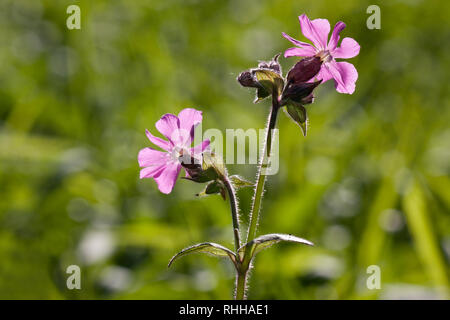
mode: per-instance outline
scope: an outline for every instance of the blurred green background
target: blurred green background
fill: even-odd
[[[146,128],[157,134],[153,124],[165,113],[176,113],[188,106],[204,111],[203,129],[263,128],[269,108],[269,101],[252,104],[253,92],[240,87],[235,79],[239,72],[292,46],[281,35],[282,31],[302,40],[297,16],[306,12],[310,18],[327,18],[332,25],[341,20],[348,25],[341,35],[355,38],[361,44],[360,56],[350,60],[360,73],[354,95],[337,94],[331,81],[319,87],[315,104],[309,106],[310,127],[307,139],[283,113],[279,116],[281,169],[269,179],[258,233],[291,233],[315,242],[315,248],[282,243],[257,255],[250,282],[249,299],[350,299],[449,298],[450,222],[450,119],[449,70],[450,34],[448,1],[333,1],[195,0],[105,1],[26,1],[0,0],[0,235],[0,299],[228,299],[233,295],[234,275],[230,262],[202,255],[186,256],[167,269],[168,259],[182,247],[209,240],[233,248],[229,206],[218,195],[200,199],[194,196],[203,186],[179,179],[171,195],[160,194],[153,179],[139,180],[138,150],[151,145],[143,133]],[[66,29],[66,7],[72,3],[81,7],[81,30]],[[73,264],[81,266],[81,290],[66,289],[66,268]],[[381,30],[368,30],[366,8],[373,3],[381,7]],[[381,290],[368,290],[366,267],[377,264],[381,269]],[[251,190],[239,190],[244,224],[248,219]],[[233,165],[228,170],[254,180],[254,165]],[[297,59],[280,59],[286,71]]]

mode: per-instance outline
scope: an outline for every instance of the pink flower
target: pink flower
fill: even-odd
[[[310,21],[305,14],[299,16],[300,24],[303,35],[311,41],[314,45],[296,40],[283,32],[283,36],[298,47],[287,49],[284,54],[285,57],[297,56],[304,57],[319,56],[323,62],[320,70],[316,77],[324,82],[334,78],[336,90],[341,93],[353,94],[355,87],[355,83],[358,77],[357,69],[351,64],[347,62],[336,62],[335,58],[347,59],[357,56],[360,50],[360,46],[354,39],[346,37],[342,41],[340,47],[336,47],[340,38],[339,33],[347,26],[342,22],[338,22],[335,26],[330,39],[327,43],[330,30],[330,25],[327,19],[317,19]]]
[[[182,167],[180,157],[187,154],[198,160],[202,158],[202,152],[209,146],[210,140],[205,140],[196,147],[190,148],[194,137],[194,129],[202,120],[202,112],[191,108],[186,108],[179,113],[178,117],[172,114],[165,114],[157,121],[155,125],[159,132],[166,137],[168,141],[162,139],[154,136],[146,129],[146,134],[149,140],[164,151],[159,151],[149,147],[141,150],[138,155],[139,166],[143,168],[140,172],[140,178],[153,178],[158,185],[159,190],[163,193],[167,194],[171,192]]]

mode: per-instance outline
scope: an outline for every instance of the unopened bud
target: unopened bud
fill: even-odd
[[[240,84],[244,87],[253,87],[258,88],[259,86],[253,75],[251,71],[245,71],[241,73],[240,73],[237,79]]]
[[[243,86],[256,88],[256,96],[254,103],[258,102],[272,94],[279,97],[284,87],[284,80],[281,74],[281,67],[278,61],[280,54],[277,54],[270,62],[263,61],[259,63],[257,68],[252,69],[241,72],[236,80]]]
[[[313,93],[312,93],[307,96],[301,99],[301,104],[304,105],[310,104],[314,102],[314,98],[315,98]]]
[[[282,100],[291,100],[302,104],[306,104],[311,103],[313,98],[312,95],[313,90],[323,81],[321,79],[320,81],[294,84],[290,84],[284,91],[282,96]]]

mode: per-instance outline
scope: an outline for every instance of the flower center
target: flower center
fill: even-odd
[[[175,162],[180,162],[180,157],[185,156],[183,155],[190,154],[184,148],[177,146],[175,146],[172,150],[170,154],[170,159]]]
[[[178,163],[188,164],[201,163],[201,157],[192,153],[187,149],[183,147],[175,146],[172,150],[170,154],[170,158],[173,162]]]
[[[316,54],[316,56],[320,58],[322,62],[330,62],[332,59],[332,57],[329,51],[330,50],[323,50]]]

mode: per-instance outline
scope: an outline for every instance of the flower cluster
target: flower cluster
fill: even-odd
[[[314,90],[321,84],[333,78],[337,92],[350,94],[354,92],[358,74],[353,64],[334,60],[351,58],[359,54],[360,47],[353,38],[344,38],[339,47],[340,32],[346,27],[342,21],[337,23],[329,40],[330,24],[326,19],[311,20],[304,14],[299,17],[303,35],[311,41],[314,45],[294,39],[283,32],[283,36],[297,46],[284,52],[285,57],[297,56],[302,58],[283,76],[281,65],[278,61],[281,54],[277,54],[272,60],[259,62],[257,67],[241,72],[237,79],[242,86],[256,89],[255,103],[269,97],[273,99],[266,130],[266,137],[261,159],[259,163],[256,182],[250,182],[236,175],[229,176],[222,160],[209,150],[209,140],[205,140],[195,147],[190,146],[194,139],[194,129],[202,120],[202,112],[191,108],[184,109],[178,115],[166,114],[156,122],[156,128],[167,140],[156,137],[146,130],[147,138],[161,150],[148,147],[139,151],[138,160],[141,169],[140,178],[151,178],[155,180],[161,192],[167,194],[171,192],[182,168],[186,173],[185,178],[194,182],[207,184],[203,192],[197,195],[220,194],[225,201],[229,197],[235,246],[235,252],[217,243],[205,242],[188,247],[175,254],[169,263],[169,267],[177,258],[193,252],[203,252],[222,257],[228,257],[236,268],[236,284],[235,299],[242,299],[246,298],[246,284],[254,256],[262,249],[282,241],[313,245],[310,241],[292,235],[282,234],[269,234],[257,236],[258,223],[266,178],[265,167],[271,160],[272,132],[276,125],[278,111],[282,109],[301,129],[306,137],[308,125],[308,117],[306,107],[314,102]],[[254,187],[254,194],[251,207],[246,241],[241,241],[238,200],[236,196],[236,190],[245,187]]]

